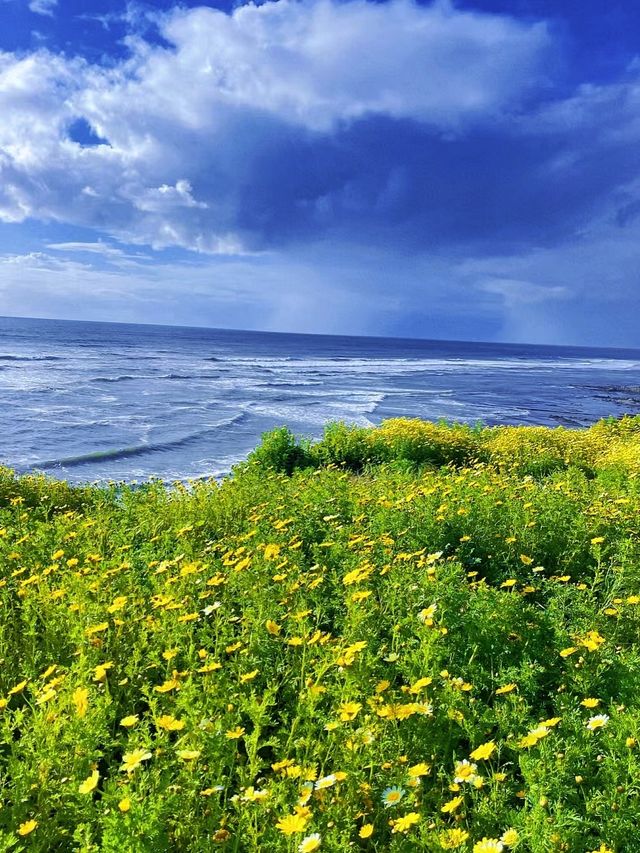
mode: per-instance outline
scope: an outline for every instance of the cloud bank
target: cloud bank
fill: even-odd
[[[550,44],[544,24],[522,24],[507,18],[457,11],[443,3],[424,8],[403,0],[387,3],[278,0],[261,6],[242,6],[229,15],[209,8],[176,10],[157,19],[163,47],[131,37],[131,58],[107,68],[41,51],[22,58],[4,54],[0,59],[0,111],[12,119],[0,127],[1,170],[0,217],[9,222],[37,216],[105,228],[123,238],[156,245],[177,245],[201,251],[228,252],[287,239],[294,217],[312,218],[315,229],[331,216],[330,204],[353,209],[371,205],[371,191],[378,193],[374,204],[392,206],[410,177],[395,167],[398,152],[381,150],[369,170],[356,149],[373,141],[354,137],[354,126],[368,127],[384,117],[380,146],[389,146],[394,122],[416,122],[426,135],[459,134],[464,128],[516,107],[529,89],[541,84],[541,66]],[[82,120],[101,144],[81,144],[70,131]],[[377,186],[359,188],[363,171]],[[281,219],[282,234],[271,233]]]

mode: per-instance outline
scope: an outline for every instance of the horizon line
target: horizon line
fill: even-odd
[[[640,352],[640,347],[628,347],[604,345],[531,343],[523,341],[510,341],[467,339],[429,338],[389,335],[375,335],[267,330],[263,329],[248,329],[202,325],[195,325],[88,319],[77,318],[45,317],[1,314],[0,320],[12,320],[41,321],[57,323],[71,323],[159,328],[164,329],[206,330],[214,332],[229,332],[233,333],[321,338],[344,338],[358,340],[366,340],[452,344],[475,344],[483,346],[524,347],[543,349],[562,349],[583,350],[591,352],[598,351]]]

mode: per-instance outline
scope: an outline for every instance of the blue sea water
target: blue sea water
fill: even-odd
[[[318,436],[326,422],[338,420],[364,425],[399,416],[501,424],[534,424],[586,426],[603,416],[640,413],[640,350],[613,350],[520,345],[304,335],[70,321],[0,318],[0,462],[20,472],[38,469],[71,481],[139,480],[155,477],[170,480],[223,475],[255,446],[263,432],[284,423],[299,435]]]

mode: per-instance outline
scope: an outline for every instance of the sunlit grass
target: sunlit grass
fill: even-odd
[[[0,471],[0,851],[346,851],[627,851],[640,850],[637,822],[640,724],[640,418],[626,418],[581,431],[522,428],[487,429],[399,420],[368,431],[334,424],[318,444],[297,443],[286,430],[274,431],[230,480],[166,488],[157,482],[138,488],[81,488]]]

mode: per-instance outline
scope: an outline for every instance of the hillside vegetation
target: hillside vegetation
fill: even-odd
[[[580,431],[540,428],[485,428],[396,420],[371,430],[332,424],[318,443],[297,442],[285,428],[268,434],[247,462],[221,483],[74,488],[61,482],[0,470],[0,850],[154,853],[161,851],[417,851],[619,853],[640,849],[640,420],[628,417]]]

